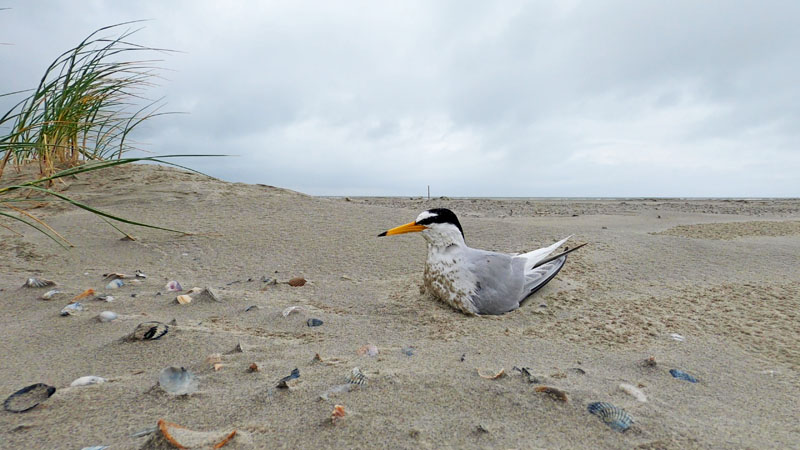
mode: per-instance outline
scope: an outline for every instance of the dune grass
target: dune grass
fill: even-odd
[[[121,218],[72,199],[53,188],[54,181],[92,171],[143,161],[157,162],[189,169],[164,159],[181,157],[222,155],[169,155],[154,157],[127,158],[122,155],[133,148],[130,142],[130,133],[146,120],[165,113],[159,112],[161,100],[152,101],[145,99],[144,90],[153,86],[158,72],[157,59],[128,59],[129,56],[168,51],[134,44],[127,39],[138,30],[127,29],[134,21],[103,27],[90,34],[76,46],[58,56],[49,66],[36,89],[2,95],[7,96],[29,92],[28,96],[16,104],[0,118],[0,133],[8,132],[0,136],[0,217],[20,222],[45,234],[63,247],[73,246],[68,240],[24,208],[33,204],[54,200],[63,201],[92,213],[126,236],[131,237],[113,223],[122,223],[180,233],[184,232]],[[7,166],[19,170],[29,164],[38,164],[39,177],[23,183],[3,185],[2,176]],[[105,37],[100,34],[110,31],[124,30],[114,37]],[[0,226],[18,234],[12,227],[0,222]]]

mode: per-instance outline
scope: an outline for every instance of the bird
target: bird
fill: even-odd
[[[423,276],[426,289],[435,297],[468,315],[500,315],[517,309],[524,300],[542,287],[558,273],[566,261],[567,254],[587,244],[583,243],[554,256],[547,257],[573,236],[565,238],[547,247],[520,254],[503,253],[471,248],[466,243],[462,227],[455,213],[445,207],[425,210],[413,222],[390,229],[377,236],[382,237],[414,232],[420,232],[427,243],[427,256]]]

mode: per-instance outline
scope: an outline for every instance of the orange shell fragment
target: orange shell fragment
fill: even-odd
[[[331,414],[331,420],[334,424],[339,419],[343,418],[346,414],[344,407],[345,406],[339,405],[335,405],[333,410]]]
[[[157,423],[158,428],[165,440],[177,449],[186,449],[190,448],[181,443],[175,435],[177,430],[184,430],[188,433],[186,437],[190,436],[193,433],[206,434],[201,432],[195,432],[175,423],[165,421],[164,419],[159,419]],[[222,439],[215,443],[212,448],[217,449],[221,448],[229,443],[232,438],[234,438],[238,430],[235,429],[221,438]]]
[[[501,378],[505,376],[506,375],[504,369],[501,368],[500,371],[494,374],[486,374],[482,373],[480,369],[476,369],[477,372],[479,376],[485,379],[492,379],[492,380]]]
[[[288,282],[289,285],[293,287],[298,287],[302,286],[306,284],[306,280],[302,277],[297,277],[290,279]]]
[[[70,302],[74,303],[75,302],[81,299],[91,296],[95,294],[95,290],[90,288],[72,298]]]
[[[555,399],[559,400],[563,402],[567,402],[568,400],[567,396],[565,392],[559,389],[553,387],[545,386],[539,386],[535,388],[535,392],[545,393],[549,395]]]

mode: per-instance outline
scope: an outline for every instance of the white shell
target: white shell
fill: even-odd
[[[120,279],[114,279],[107,284],[106,288],[109,289],[115,289],[120,287],[124,285],[124,282]]]
[[[638,388],[630,384],[625,383],[621,383],[619,386],[620,389],[625,392],[632,396],[637,400],[641,402],[647,402],[647,396]]]
[[[58,289],[55,289],[48,291],[41,296],[41,298],[45,300],[49,300],[53,298],[55,296],[59,294],[60,294],[64,293]]]
[[[63,316],[73,315],[82,311],[86,308],[79,302],[74,302],[76,303],[71,303],[66,306],[61,310],[60,315]]]
[[[97,316],[99,321],[102,322],[110,322],[116,319],[117,319],[118,315],[114,312],[110,311],[103,311]]]
[[[685,337],[677,333],[673,333],[669,336],[674,340],[679,342],[683,342],[685,341]]]
[[[294,312],[300,312],[304,310],[305,309],[301,306],[290,306],[285,309],[284,309],[282,313],[283,317],[287,317]]]
[[[188,304],[192,302],[192,297],[189,295],[183,294],[185,295],[178,295],[176,298],[176,302],[182,305]]]
[[[74,387],[78,386],[82,386],[106,383],[107,379],[97,376],[85,376],[77,379],[72,382],[70,386]]]

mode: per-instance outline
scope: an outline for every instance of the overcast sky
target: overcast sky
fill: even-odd
[[[154,119],[135,136],[152,153],[226,153],[237,157],[183,161],[188,165],[225,180],[276,185],[316,195],[424,195],[428,184],[434,196],[800,196],[800,1],[675,0],[667,1],[366,1],[80,1],[0,0],[0,36],[0,66],[0,93],[34,87],[51,60],[99,27],[129,20],[150,19],[132,40],[138,43],[182,51],[165,56],[166,78],[151,96],[166,96],[167,109],[189,113]]]

